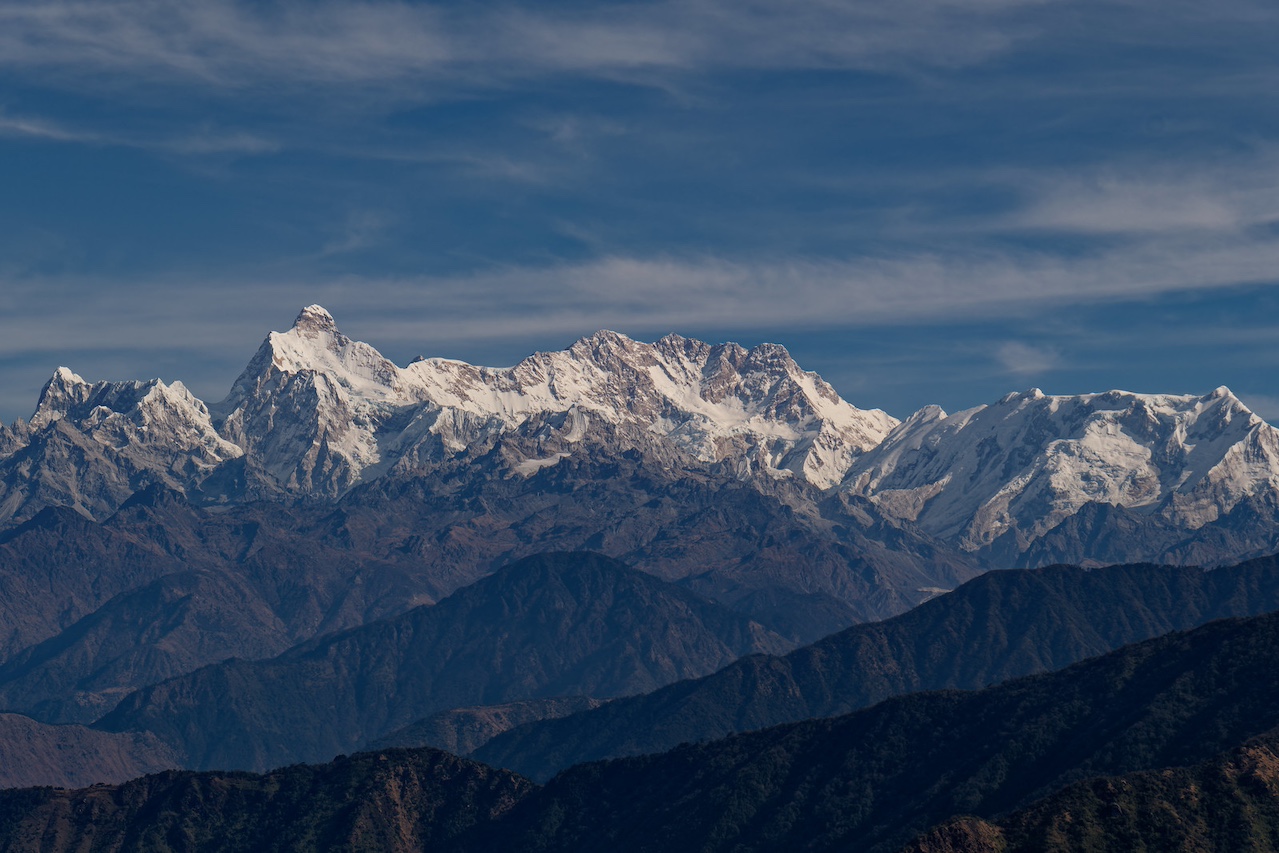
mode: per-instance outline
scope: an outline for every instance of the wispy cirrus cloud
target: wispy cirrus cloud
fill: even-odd
[[[122,84],[142,82],[254,89],[283,84],[313,86],[442,80],[510,85],[531,75],[562,74],[613,76],[639,71],[702,72],[737,69],[843,69],[897,72],[974,66],[1041,39],[1086,39],[1131,47],[1179,42],[1214,47],[1222,27],[1258,30],[1276,22],[1273,5],[1252,0],[1220,0],[1211,7],[1183,2],[1161,3],[1156,15],[1144,3],[1101,0],[905,0],[889,4],[852,0],[654,0],[650,2],[453,4],[388,0],[250,3],[226,0],[186,3],[175,0],[3,0],[0,4],[0,68],[72,83]],[[1105,85],[1122,86],[1125,78],[1109,78]]]
[[[394,224],[394,218],[385,211],[370,209],[360,209],[349,212],[338,234],[323,247],[322,255],[329,256],[366,250],[385,242],[387,230]]]
[[[26,116],[15,116],[0,112],[0,137],[16,138],[55,142],[82,143],[96,143],[102,141],[102,137],[96,133],[71,129],[56,122],[41,118]]]
[[[1057,172],[1013,179],[1025,195],[1023,207],[1006,218],[1005,223],[1016,228],[1069,232],[1078,234],[1139,236],[1151,234],[1193,231],[1227,232],[1279,223],[1279,157],[1268,151],[1252,155],[1236,155],[1228,166],[1207,155],[1192,161],[1131,165],[1116,163],[1067,173]]]
[[[963,4],[949,0],[910,0],[890,5],[836,0],[799,4],[765,0],[609,3],[556,7],[546,4],[433,4],[397,2],[241,3],[219,0],[195,4],[160,0],[57,0],[40,4],[0,2],[0,67],[77,79],[108,71],[118,84],[129,77],[248,88],[274,82],[317,84],[381,82],[439,77],[509,80],[532,73],[608,74],[638,69],[795,68],[888,69],[961,66],[983,61],[1036,31],[1014,13],[1053,0],[985,0]]]
[[[318,302],[332,309],[345,331],[405,360],[415,354],[480,357],[487,352],[510,353],[512,340],[528,350],[556,348],[601,327],[641,336],[708,328],[749,339],[830,330],[913,328],[913,337],[947,336],[955,327],[999,321],[1008,331],[1003,346],[980,345],[973,367],[988,371],[992,358],[1001,375],[1027,376],[1064,370],[1064,348],[1113,351],[1120,341],[1113,328],[1088,342],[1057,337],[1044,320],[1058,310],[1093,306],[1102,318],[1112,306],[1195,292],[1279,286],[1279,245],[1264,241],[1168,239],[1116,247],[1087,257],[1070,258],[1019,251],[844,258],[839,260],[613,256],[533,267],[509,266],[450,276],[252,276],[210,279],[187,273],[141,279],[52,278],[13,272],[0,281],[0,360],[13,415],[24,411],[54,364],[66,363],[91,379],[160,375],[182,379],[207,398],[218,399],[268,328],[282,328],[302,305]],[[1274,330],[1207,330],[1187,326],[1174,339],[1145,345],[1178,352],[1189,344],[1214,351],[1246,345],[1251,353],[1279,340]],[[354,218],[350,224],[350,251],[376,238],[383,222]],[[1252,395],[1264,410],[1266,394]]]
[[[0,137],[46,142],[92,145],[131,148],[155,152],[190,155],[229,154],[261,154],[279,151],[281,144],[262,135],[244,131],[227,131],[205,125],[162,135],[101,131],[82,129],[48,118],[10,114],[0,110]]]
[[[111,283],[96,288],[85,278],[57,280],[15,277],[4,283],[4,291],[25,306],[22,322],[0,320],[0,354],[59,348],[75,344],[152,340],[157,347],[193,344],[183,318],[200,317],[200,334],[218,341],[253,314],[253,325],[263,313],[283,313],[314,300],[376,326],[382,339],[446,342],[519,336],[558,340],[600,328],[677,330],[694,326],[727,329],[857,328],[883,325],[946,323],[1000,316],[1040,316],[1054,305],[1097,304],[1235,287],[1279,285],[1279,244],[1267,240],[1229,241],[1154,240],[1073,258],[1028,251],[983,251],[848,258],[836,260],[613,256],[533,267],[508,266],[450,276],[277,276],[272,279],[202,280],[187,274],[162,280]],[[356,216],[334,251],[368,246],[386,224],[378,215],[368,221]],[[83,327],[61,322],[30,322],[34,308],[43,304],[52,318],[71,294],[79,294],[82,308],[100,298],[101,305],[77,312]],[[1008,350],[999,354],[1006,368],[1048,369],[1052,351]]]

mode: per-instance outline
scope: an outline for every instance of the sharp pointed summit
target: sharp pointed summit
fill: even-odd
[[[1224,386],[1201,396],[1145,395],[1122,391],[1055,397],[1035,387],[953,415],[929,406],[901,422],[880,410],[853,407],[817,374],[803,370],[781,344],[713,344],[670,334],[650,344],[607,329],[584,336],[563,350],[533,353],[511,368],[490,368],[444,358],[418,358],[401,368],[369,345],[342,335],[331,312],[316,303],[302,308],[287,331],[269,333],[222,403],[207,407],[178,382],[89,382],[60,367],[46,385],[30,423],[0,435],[0,519],[29,517],[45,505],[63,504],[100,518],[138,488],[155,483],[192,495],[227,464],[235,470],[217,478],[219,499],[334,499],[371,480],[455,470],[499,480],[549,476],[567,460],[588,466],[623,453],[634,453],[670,478],[724,476],[768,490],[783,479],[861,504],[964,550],[1018,563],[1034,559],[1041,542],[1062,559],[1088,554],[1098,541],[1126,541],[1125,528],[1143,528],[1149,553],[1116,552],[1120,558],[1212,557],[1214,547],[1182,542],[1213,525],[1234,526],[1224,541],[1236,541],[1246,527],[1249,550],[1279,547],[1279,521],[1256,522],[1279,513],[1279,431],[1258,418]]]
[[[335,321],[331,313],[318,304],[313,304],[303,308],[294,321],[293,328],[300,331],[309,331],[335,333],[337,329]]]

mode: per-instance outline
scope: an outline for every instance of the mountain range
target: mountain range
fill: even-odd
[[[539,787],[518,776],[431,750],[390,750],[339,758],[326,765],[288,767],[265,775],[167,772],[127,783],[72,791],[47,788],[0,792],[0,844],[11,850],[147,849],[406,850],[652,851],[669,850],[737,851],[833,850],[994,851],[1009,849],[1162,849],[1170,837],[1201,839],[1201,850],[1263,849],[1279,821],[1279,788],[1275,787],[1274,730],[1279,724],[1278,672],[1279,616],[1222,621],[1130,646],[1051,674],[1026,677],[978,691],[943,691],[899,697],[841,717],[788,724],[654,755],[578,765]],[[1061,843],[1063,837],[1093,842],[1086,848]]]
[[[288,331],[270,333],[222,401],[206,405],[175,381],[87,382],[65,367],[53,372],[30,418],[0,430],[0,536],[14,546],[0,553],[0,582],[14,588],[12,613],[0,625],[0,651],[17,652],[54,636],[137,584],[107,566],[90,594],[29,584],[37,528],[79,524],[42,513],[68,510],[112,532],[75,531],[74,537],[115,541],[77,544],[91,561],[132,550],[130,573],[148,581],[198,564],[251,597],[262,578],[244,579],[244,564],[269,537],[273,558],[300,549],[340,569],[344,587],[315,591],[310,625],[284,613],[286,643],[442,598],[501,566],[542,551],[587,549],[608,554],[720,602],[796,641],[808,642],[853,623],[893,616],[990,568],[1129,562],[1218,565],[1279,551],[1279,434],[1223,388],[1200,397],[1117,392],[1057,398],[1034,390],[952,415],[930,406],[903,420],[850,404],[776,345],[708,344],[672,335],[649,345],[603,330],[560,352],[535,353],[509,369],[483,368],[444,358],[421,358],[402,368],[342,332],[325,309],[309,305]],[[405,579],[398,594],[336,610],[334,597],[349,595],[354,566],[376,564]],[[136,524],[138,501],[181,502],[161,524]],[[190,661],[212,662],[219,649]],[[266,611],[279,598],[267,589]]]
[[[605,557],[588,554],[555,554],[525,558],[437,603],[302,644],[277,657],[261,661],[227,661],[136,691],[94,725],[99,730],[151,732],[180,749],[184,767],[262,770],[294,762],[324,760],[441,710],[577,694],[608,698],[644,692],[671,682],[713,671],[744,655],[790,648],[790,643],[734,612]]]
[[[1273,621],[1203,623],[1279,610],[1279,458],[1279,433],[1223,387],[1204,395],[1016,393],[954,415],[930,406],[903,419],[849,403],[777,345],[708,344],[671,334],[650,345],[607,330],[503,369],[421,357],[402,367],[340,332],[328,311],[309,305],[286,332],[271,332],[221,402],[200,401],[178,381],[88,382],[66,367],[55,370],[29,418],[0,430],[0,785],[124,783],[118,787],[0,795],[0,846],[59,849],[96,830],[143,848],[245,846],[256,832],[280,849],[430,845],[444,849],[669,849],[677,838],[699,849],[989,849],[1070,835],[1064,813],[1146,838],[1106,810],[1155,801],[1211,836],[1184,787],[1261,770],[1273,717],[1265,684]],[[281,821],[276,810],[314,800],[316,813]]]
[[[847,629],[783,656],[787,641],[725,608],[603,556],[571,553],[528,557],[432,605],[309,641],[265,660],[228,660],[138,688],[86,730],[96,739],[83,748],[106,749],[105,735],[137,745],[138,760],[197,769],[265,769],[375,746],[441,746],[542,781],[575,763],[650,752],[774,725],[836,715],[919,690],[980,687],[1030,673],[1054,670],[1129,643],[1222,618],[1279,610],[1279,558],[1212,570],[1136,565],[1087,570],[1069,566],[988,573],[897,618]],[[26,772],[15,756],[10,772]]]
[[[938,689],[976,689],[1024,675],[1055,670],[1126,645],[1226,617],[1257,615],[1279,610],[1279,557],[1213,570],[1136,564],[1086,570],[1067,566],[987,573],[900,616],[880,622],[854,626],[782,656],[752,655],[703,678],[678,682],[641,695],[617,699],[598,708],[521,724],[477,747],[470,756],[541,781],[574,764],[608,758],[666,751],[682,743],[713,740],[738,732],[844,713],[899,695]]]
[[[443,358],[420,358],[400,368],[367,344],[346,338],[328,312],[315,304],[302,310],[291,330],[270,334],[221,403],[200,402],[179,382],[88,382],[60,367],[43,389],[31,420],[6,427],[0,438],[0,518],[21,521],[48,505],[67,506],[97,520],[105,519],[145,485],[164,485],[196,503],[221,504],[260,500],[335,499],[373,481],[435,474],[465,479],[474,490],[490,479],[529,479],[572,461],[632,454],[673,476],[717,474],[742,481],[794,480],[812,488],[778,497],[796,512],[831,516],[830,496],[865,499],[859,509],[897,521],[961,552],[1023,566],[1046,536],[1090,507],[1122,509],[1122,518],[1089,518],[1073,535],[1097,538],[1134,519],[1157,532],[1132,546],[1161,553],[1127,554],[1127,559],[1179,557],[1192,562],[1218,548],[1219,562],[1269,550],[1277,541],[1274,527],[1226,555],[1219,540],[1239,510],[1272,514],[1279,491],[1279,433],[1223,387],[1202,396],[1113,392],[1051,397],[1035,389],[951,415],[930,405],[901,422],[879,410],[856,408],[776,345],[707,344],[672,334],[650,345],[602,330],[559,352],[535,353],[509,369],[485,368]]]

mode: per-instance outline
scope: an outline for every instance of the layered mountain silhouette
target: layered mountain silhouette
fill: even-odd
[[[676,849],[759,851],[895,850],[919,832],[956,814],[993,815],[1013,809],[1088,777],[1199,763],[1279,726],[1279,614],[1226,621],[1132,646],[1053,674],[1030,677],[980,691],[927,693],[895,698],[853,715],[786,725],[655,755],[582,765],[562,773],[491,827],[474,849],[589,850],[650,851]]]
[[[1217,753],[1169,747],[1151,762],[1119,760],[1137,748],[1063,733],[1046,706],[1002,705],[1010,716],[950,695],[905,696],[917,690],[976,689],[1215,619],[1279,609],[1274,562],[1279,549],[1279,435],[1224,387],[1198,396],[1121,392],[1052,397],[1034,389],[951,415],[931,406],[902,420],[846,401],[779,346],[708,344],[671,334],[651,344],[604,330],[506,369],[424,357],[402,367],[345,335],[319,306],[305,307],[289,330],[270,334],[221,402],[205,403],[175,380],[90,382],[60,367],[42,391],[31,419],[0,427],[0,747],[9,768],[0,783],[115,781],[177,764],[190,769],[260,770],[393,744],[444,746],[543,780],[565,771],[545,787],[424,752],[260,778],[166,775],[168,806],[147,807],[152,789],[49,796],[50,826],[77,832],[75,809],[101,810],[105,826],[129,827],[193,798],[267,819],[277,791],[301,784],[311,797],[382,764],[408,768],[385,795],[428,789],[435,772],[505,787],[494,801],[458,800],[490,817],[459,819],[443,836],[403,816],[371,829],[370,816],[341,807],[279,836],[279,845],[386,843],[385,831],[416,843],[549,849],[666,845],[676,835],[712,849],[790,849],[801,818],[828,835],[801,836],[808,845],[888,849],[967,809],[980,836],[1030,845],[1066,806],[1042,805],[1039,816],[994,819],[1087,773],[1117,774],[1215,760],[1264,713],[1214,706],[1200,721]],[[1114,674],[1094,683],[1157,713],[1176,729],[1176,705]],[[947,752],[921,736],[905,720],[943,738],[942,708],[961,716],[963,747],[990,752]],[[1037,750],[1073,737],[1079,764],[1048,773]],[[1121,698],[1060,686],[1081,713]],[[832,764],[808,733],[862,757],[852,766]],[[204,832],[172,815],[148,833]],[[906,767],[908,755],[934,756],[939,771]],[[658,801],[659,775],[676,779],[668,799]],[[1157,661],[1129,657],[1131,671],[1154,671]],[[1001,731],[1015,752],[998,752],[989,731]],[[879,742],[855,733],[879,718]],[[1177,643],[1151,654],[1185,661]]]
[[[1088,570],[1068,566],[988,573],[903,615],[878,623],[856,626],[780,657],[751,656],[702,679],[676,683],[644,695],[618,699],[597,709],[519,726],[479,747],[472,755],[484,762],[513,769],[534,779],[545,779],[570,765],[605,758],[664,751],[684,742],[705,741],[738,732],[848,712],[899,694],[947,688],[973,689],[1038,672],[1052,671],[1126,644],[1193,627],[1218,618],[1261,614],[1279,609],[1279,558],[1269,558],[1211,571],[1163,566],[1130,565]]]
[[[153,735],[145,733],[106,733],[76,725],[47,725],[22,715],[0,713],[0,789],[36,786],[78,787],[107,782],[122,782],[145,774],[181,766],[176,752]]]
[[[602,556],[568,554],[530,557],[434,605],[301,645],[272,660],[224,662],[135,692],[95,726],[102,731],[154,734],[189,767],[263,769],[295,761],[320,760],[371,745],[467,746],[479,760],[543,780],[573,763],[668,749],[678,744],[853,710],[895,695],[938,688],[976,688],[1030,673],[1053,670],[1128,643],[1226,616],[1256,614],[1279,608],[1279,560],[1269,559],[1211,571],[1141,565],[1089,570],[1067,567],[989,573],[898,618],[847,630],[784,656],[753,654],[785,643],[757,624]],[[616,700],[572,714],[582,695]]]
[[[786,649],[790,643],[736,613],[601,555],[569,553],[532,557],[513,564],[435,604],[307,643],[268,661],[226,661],[136,692],[94,726],[103,731],[152,733],[178,750],[185,766],[201,769],[264,769],[298,761],[323,760],[401,728],[432,713],[459,707],[580,694],[609,697],[648,691],[672,681],[713,671],[746,654]]]
[[[1279,614],[1223,621],[1121,649],[1059,671],[973,692],[946,691],[899,697],[842,717],[790,724],[659,754],[577,766],[539,788],[520,777],[431,750],[395,750],[341,757],[328,765],[291,767],[269,774],[165,773],[117,786],[74,791],[35,789],[0,792],[0,842],[8,849],[75,850],[88,844],[158,846],[178,840],[206,850],[272,849],[449,850],[658,851],[896,850],[909,843],[916,850],[1079,849],[1037,845],[1044,827],[1087,837],[1086,830],[1115,831],[1110,850],[1135,837],[1166,839],[1147,830],[1169,811],[1137,816],[1136,807],[1164,803],[1188,820],[1174,829],[1191,838],[1202,829],[1228,831],[1216,849],[1265,848],[1278,802],[1271,732],[1279,723]],[[1077,809],[1063,828],[1063,808]],[[1224,828],[1231,814],[1249,818]]]

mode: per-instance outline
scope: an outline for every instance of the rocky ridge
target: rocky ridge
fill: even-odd
[[[508,475],[528,475],[562,460],[594,437],[670,456],[675,464],[732,463],[743,475],[756,470],[775,476],[795,475],[824,489],[839,483],[857,455],[876,445],[898,421],[880,411],[862,411],[845,402],[818,375],[802,371],[781,346],[766,344],[747,350],[735,344],[710,345],[672,335],[649,345],[606,330],[584,338],[565,351],[534,354],[508,370],[480,367],[446,359],[420,359],[401,369],[365,343],[346,338],[323,307],[305,307],[289,331],[271,333],[222,402],[208,408],[177,382],[89,383],[63,367],[46,384],[31,422],[14,431],[4,463],[7,487],[0,511],[19,519],[48,504],[66,505],[97,519],[109,513],[144,481],[212,499],[276,496],[337,497],[358,483],[385,474],[427,471],[458,455],[487,450],[493,438],[525,429],[525,442],[507,442],[498,458]]]
[[[422,358],[400,368],[369,345],[342,335],[330,313],[314,304],[302,310],[290,330],[270,333],[222,402],[206,406],[178,382],[88,382],[62,367],[49,379],[32,418],[0,432],[0,521],[22,521],[46,506],[64,506],[102,520],[142,487],[161,485],[202,504],[338,499],[364,483],[436,473],[468,478],[475,489],[491,478],[528,478],[575,460],[638,454],[672,481],[691,475],[724,477],[761,484],[788,478],[810,488],[791,508],[818,517],[822,500],[836,494],[860,497],[878,512],[964,552],[1005,565],[1133,559],[1226,562],[1279,548],[1279,433],[1223,387],[1203,396],[1147,395],[1122,392],[1051,397],[1035,389],[953,415],[929,406],[900,423],[882,411],[857,409],[818,376],[802,370],[781,346],[711,345],[671,334],[649,345],[606,330],[583,338],[564,351],[535,353],[511,368],[487,368],[441,358]],[[1135,528],[1132,547],[1094,558],[1092,544]]]

